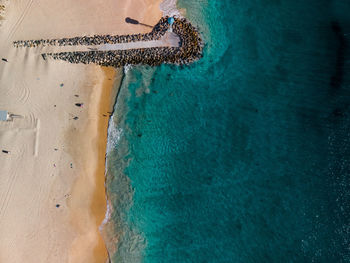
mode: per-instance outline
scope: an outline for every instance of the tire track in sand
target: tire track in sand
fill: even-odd
[[[17,180],[18,176],[18,166],[16,166],[15,170],[9,177],[6,183],[4,184],[8,186],[5,192],[0,198],[0,223],[5,214],[10,201],[13,194],[13,189]]]
[[[13,151],[11,155],[13,159],[12,161],[15,163],[15,166],[13,170],[5,182],[0,181],[1,185],[8,188],[4,189],[6,190],[0,192],[0,222],[5,214],[10,201],[12,198],[14,188],[16,184],[16,182],[18,178],[18,171],[19,167],[16,163],[26,154],[27,150],[27,145],[21,145],[23,146],[18,149],[14,151]]]
[[[21,93],[19,97],[19,102],[23,104],[26,103],[30,95],[30,93],[31,93],[29,88],[28,87],[27,83],[24,81],[22,81],[22,85],[20,86],[22,86]]]
[[[20,16],[10,30],[10,31],[7,37],[7,40],[11,39],[18,29],[26,15],[27,15],[28,11],[30,10],[34,0],[29,0],[24,10]]]
[[[1,103],[0,106],[5,107],[9,105],[24,105],[28,100],[30,96],[31,92],[26,82],[24,81],[20,81],[22,82],[17,82],[12,85],[9,85],[3,89],[1,86],[0,92],[0,96],[3,97],[7,97],[11,98],[11,102],[10,104],[10,100],[6,100],[6,102],[5,103]]]

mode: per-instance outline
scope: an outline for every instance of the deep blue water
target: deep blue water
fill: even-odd
[[[135,67],[126,73],[116,105],[114,120],[121,134],[113,150],[108,156],[108,190],[114,205],[112,217],[118,239],[118,252],[113,255],[113,262],[303,262],[350,262],[350,14],[350,1],[323,0],[295,1],[265,0],[260,1],[208,0],[181,0],[178,7],[185,8],[187,18],[199,27],[206,44],[203,59],[189,66],[181,67],[165,65],[155,68],[144,66]]]

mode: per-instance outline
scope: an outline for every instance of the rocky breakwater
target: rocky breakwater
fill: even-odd
[[[17,41],[13,43],[17,47],[35,47],[41,45],[56,45],[60,46],[71,45],[86,45],[91,46],[104,44],[125,43],[139,41],[159,40],[171,27],[173,32],[179,36],[180,40],[180,47],[159,47],[121,50],[99,51],[95,50],[89,51],[65,52],[55,53],[46,53],[41,55],[45,59],[50,58],[63,60],[72,63],[81,63],[88,64],[92,63],[105,66],[120,67],[126,65],[134,65],[141,64],[155,66],[163,63],[182,64],[187,64],[199,59],[202,55],[202,51],[203,47],[201,38],[196,28],[188,21],[184,18],[175,18],[171,26],[168,22],[168,17],[163,17],[154,27],[150,33],[142,34],[114,36],[108,35],[85,36],[80,37],[46,40],[37,40]]]

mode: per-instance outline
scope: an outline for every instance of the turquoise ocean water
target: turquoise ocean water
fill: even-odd
[[[206,44],[203,59],[189,66],[164,65],[154,68],[143,66],[133,67],[124,77],[115,110],[114,146],[108,156],[108,190],[113,206],[112,221],[119,241],[111,262],[199,262],[350,262],[350,36],[350,1],[312,0],[306,1],[254,0],[180,0],[177,6],[186,9],[186,17],[198,26]]]

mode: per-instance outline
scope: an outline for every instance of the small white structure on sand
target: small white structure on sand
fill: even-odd
[[[8,121],[9,119],[9,115],[7,111],[1,110],[0,111],[0,121]]]

